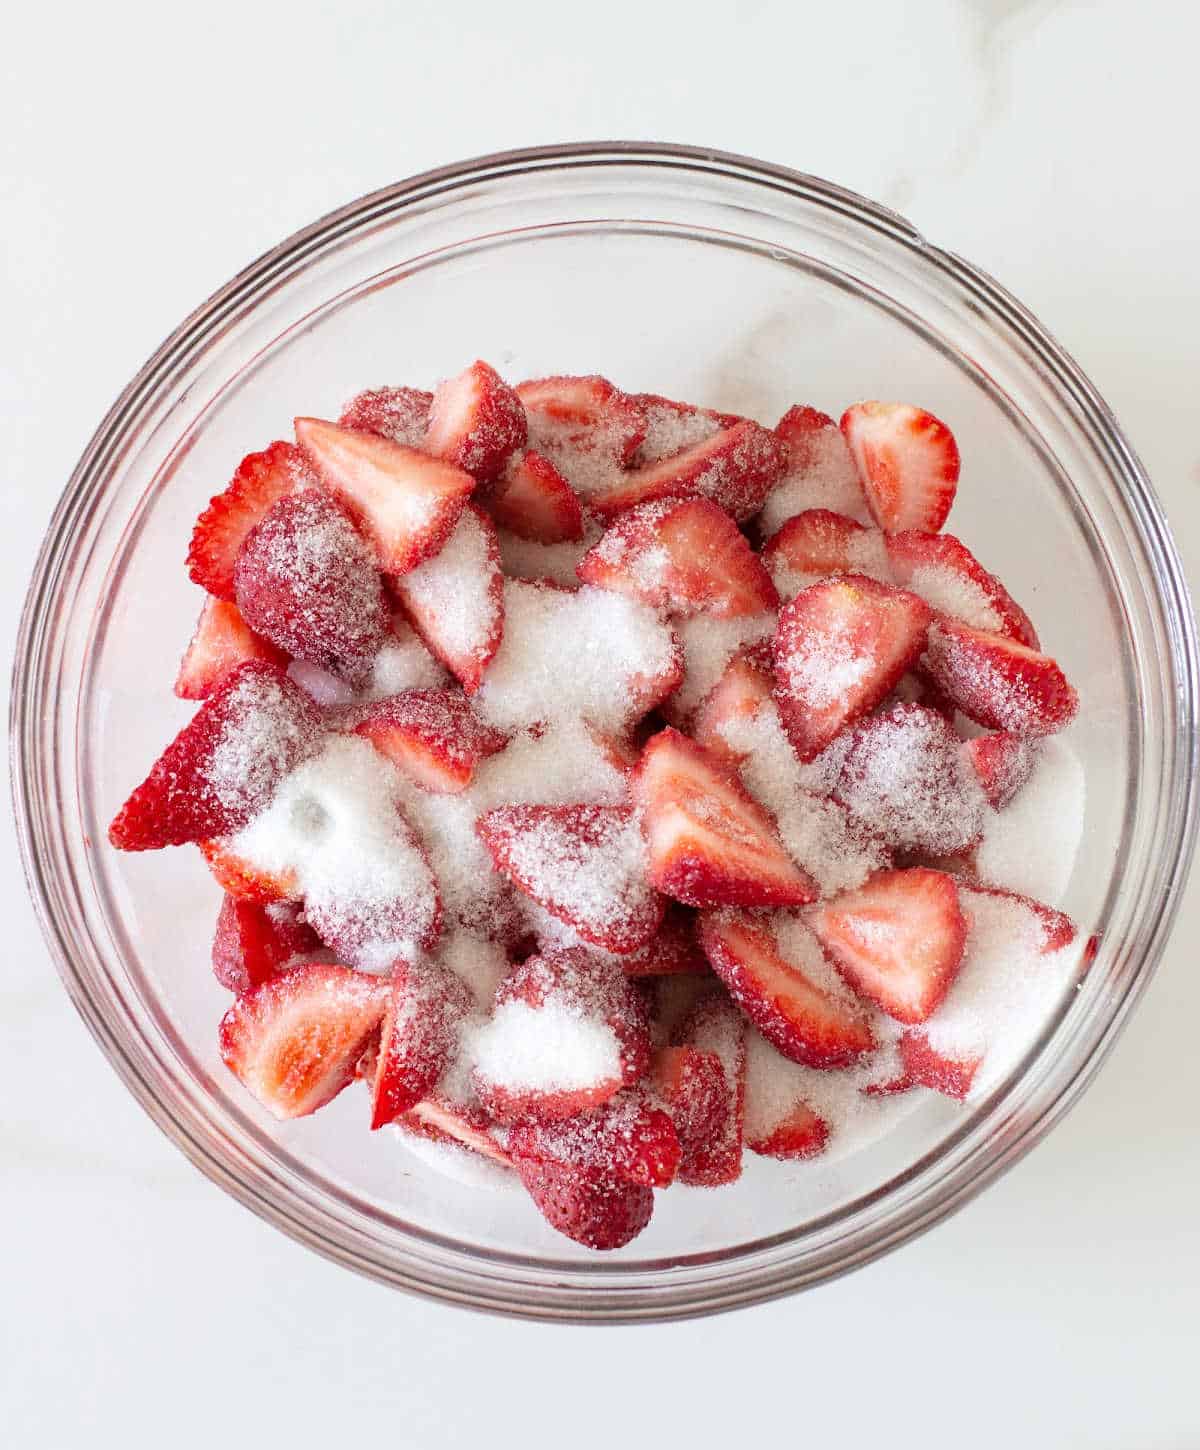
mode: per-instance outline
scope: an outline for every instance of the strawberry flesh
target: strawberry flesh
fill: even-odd
[[[273,977],[292,959],[316,951],[320,946],[320,940],[301,916],[297,907],[288,903],[267,906],[246,901],[227,894],[223,899],[212,946],[213,972],[220,984],[236,994],[244,993]]]
[[[209,595],[205,601],[194,633],[180,665],[174,688],[177,697],[190,700],[204,700],[235,667],[249,660],[261,660],[283,667],[287,662],[286,654],[267,640],[260,637],[249,628],[235,604]]]
[[[1055,733],[1071,722],[1078,710],[1078,696],[1056,661],[1002,635],[982,632],[942,617],[932,623],[922,664],[936,684],[962,712],[982,725],[1023,737],[1039,737]]]
[[[423,448],[470,474],[483,485],[498,477],[511,455],[526,444],[527,418],[520,399],[489,364],[478,359],[460,374],[440,384],[433,396]]]
[[[707,1135],[686,1136],[681,1142],[682,1152],[677,1179],[692,1186],[715,1187],[735,1181],[741,1176],[746,1082],[746,1021],[726,995],[719,990],[702,997],[676,1030],[674,1044],[714,1056],[721,1066],[723,1111],[713,1114]]]
[[[345,429],[374,433],[395,443],[413,448],[421,448],[424,441],[434,394],[425,391],[404,387],[385,387],[361,392],[347,404],[338,420],[338,426]]]
[[[654,1054],[647,1079],[648,1090],[661,1102],[673,1121],[681,1150],[690,1156],[724,1137],[732,1109],[732,1104],[721,1058],[715,1053],[688,1046],[663,1047]]]
[[[932,533],[942,528],[955,497],[960,469],[959,449],[948,427],[925,410],[907,404],[870,401],[853,405],[843,414],[840,426],[858,470],[870,511],[880,527],[888,534],[914,529]]]
[[[433,962],[413,963],[400,960],[393,965],[390,999],[383,1019],[372,1087],[372,1129],[378,1129],[413,1109],[430,1094],[444,1074],[458,1046],[460,1025],[472,1008],[473,1000],[467,985],[451,971]]]
[[[598,1171],[645,1187],[667,1188],[675,1177],[680,1157],[680,1143],[670,1114],[647,1103],[637,1092],[623,1092],[600,1107],[568,1119],[551,1122],[532,1121],[516,1125],[509,1135],[508,1150],[518,1158],[538,1158],[589,1171]]]
[[[990,805],[998,811],[1010,803],[1028,780],[1037,762],[1037,753],[1030,741],[1005,731],[996,731],[964,741],[960,748]]]
[[[583,514],[579,498],[561,473],[549,459],[533,450],[513,455],[489,498],[489,506],[496,523],[521,538],[546,545],[580,540],[583,536]]]
[[[451,691],[414,689],[402,692],[366,706],[354,728],[423,789],[437,793],[459,794],[469,786],[480,762],[506,747],[508,737],[480,721],[462,696]]]
[[[546,1221],[560,1233],[593,1250],[613,1250],[628,1244],[646,1227],[653,1213],[654,1199],[653,1190],[607,1173],[565,1165],[539,1157],[524,1157],[514,1153],[514,1164],[526,1190]]]
[[[906,530],[887,539],[888,556],[897,582],[925,598],[932,608],[964,624],[1005,635],[1034,650],[1040,649],[1038,637],[1030,620],[996,576],[984,569],[961,541],[951,535]]]

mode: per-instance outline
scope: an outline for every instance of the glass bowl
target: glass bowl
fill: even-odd
[[[1197,676],[1195,629],[1178,560],[1147,478],[1105,403],[1045,329],[986,274],[929,244],[899,216],[817,178],[719,152],[640,144],[597,144],[523,151],[467,162],[384,189],[316,222],[250,266],[183,323],[130,383],[90,443],[55,513],[31,583],[16,659],[12,727],[15,806],[31,890],[65,985],[91,1030],[143,1107],[204,1172],[264,1218],[328,1256],[385,1282],[476,1308],[554,1319],[629,1321],[689,1316],[766,1300],[856,1267],[941,1219],[1028,1150],[1080,1094],[1113,1042],[1158,961],[1182,887],[1194,837]],[[667,393],[772,420],[797,399],[835,414],[855,397],[911,397],[951,423],[966,463],[954,523],[1026,605],[1079,689],[1084,708],[1071,734],[1089,785],[1083,847],[1062,906],[1102,941],[1096,962],[1010,1076],[973,1110],[931,1099],[882,1142],[832,1166],[751,1163],[733,1189],[672,1191],[644,1236],[614,1255],[592,1255],[552,1233],[517,1193],[490,1193],[427,1171],[388,1134],[368,1134],[362,1093],[351,1089],[317,1117],[282,1125],[267,1120],[219,1063],[215,1029],[226,999],[206,965],[218,894],[195,850],[123,856],[106,848],[105,829],[116,808],[190,710],[169,689],[200,602],[181,565],[192,519],[244,454],[288,433],[293,413],[331,415],[358,388],[383,382],[427,384],[481,355],[515,378],[549,372],[602,372],[629,389]]]

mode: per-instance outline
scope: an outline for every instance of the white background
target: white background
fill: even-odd
[[[0,624],[10,645],[36,543],[72,464],[120,387],[181,316],[252,257],[335,204],[415,171],[480,152],[545,141],[623,136],[710,144],[815,171],[898,208],[933,238],[991,270],[1033,308],[1079,359],[1121,417],[1164,499],[1193,581],[1200,579],[1200,194],[1195,59],[1200,27],[1183,0],[1055,4],[1050,0],[879,0],[851,5],[696,0],[688,7],[618,0],[546,4],[211,0],[189,8],[114,0],[82,6],[24,5],[7,12],[0,86],[0,339],[4,527],[0,531]],[[757,1435],[810,1444],[1180,1450],[1200,1446],[1194,1389],[1200,1271],[1198,894],[1194,889],[1146,1002],[1083,1104],[1028,1159],[955,1219],[866,1271],[787,1303],[679,1327],[585,1331],[501,1323],[409,1299],[349,1276],[268,1229],[199,1176],[128,1099],[70,1008],[40,943],[8,831],[0,841],[5,932],[0,1041],[0,1440],[8,1447],[390,1444],[421,1449],[462,1444],[749,1446]]]

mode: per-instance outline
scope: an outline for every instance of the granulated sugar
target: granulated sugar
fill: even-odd
[[[485,936],[459,928],[447,928],[438,947],[438,957],[442,964],[457,975],[470,989],[478,1010],[485,1013],[491,1009],[499,983],[507,972],[510,965],[507,953],[499,943]]]
[[[760,525],[765,535],[773,533],[793,515],[812,508],[824,508],[868,524],[872,523],[856,468],[839,428],[833,426],[812,434],[805,450],[793,450],[789,469],[768,497],[760,515]]]
[[[477,1072],[488,1083],[512,1091],[539,1092],[574,1091],[621,1080],[621,1044],[613,1028],[588,1012],[567,994],[553,994],[537,1009],[522,1001],[508,1001],[497,1007],[492,1017],[475,1030],[470,1047]]]
[[[698,705],[713,688],[735,654],[747,645],[768,637],[774,632],[776,620],[775,614],[720,619],[706,614],[675,621],[674,627],[683,648],[685,667],[684,681],[669,701],[665,711],[673,721],[687,721]]]
[[[317,743],[314,723],[296,704],[304,697],[257,669],[241,679],[226,698],[224,723],[205,772],[207,784],[221,805],[229,811],[247,813],[264,805],[280,780]]]
[[[1058,735],[1041,741],[1038,759],[1028,781],[1003,811],[988,813],[983,838],[976,852],[976,866],[981,880],[1026,894],[1054,906],[1062,904],[1082,838],[1086,804],[1086,787],[1083,766],[1068,740]]]
[[[425,647],[406,622],[397,616],[392,623],[392,634],[379,651],[375,659],[372,673],[358,695],[359,701],[368,702],[378,700],[408,689],[422,689],[439,688],[447,683],[447,674]]]
[[[492,527],[472,508],[467,506],[447,543],[437,554],[396,581],[396,589],[419,623],[422,619],[436,620],[438,646],[452,660],[471,657],[491,638],[502,607],[493,590],[495,564],[492,555]]]
[[[583,500],[606,490],[622,472],[622,454],[629,441],[628,421],[619,415],[613,420],[603,419],[586,428],[577,421],[560,421],[540,411],[529,411],[528,416],[528,447],[549,459]]]
[[[641,400],[646,420],[646,433],[635,458],[633,467],[641,467],[658,462],[708,439],[721,430],[723,423],[700,410],[672,405],[668,403],[643,396]]]
[[[886,541],[882,531],[871,528],[849,536],[846,542],[846,567],[838,572],[851,572],[865,575],[885,583],[892,583],[894,575],[887,557]],[[829,576],[828,573],[809,572],[795,567],[788,559],[786,550],[774,551],[766,560],[769,571],[781,599],[786,601],[805,588]]]
[[[565,588],[576,589],[579,585],[576,568],[583,555],[600,539],[603,529],[597,521],[585,517],[583,538],[576,542],[570,541],[549,545],[523,539],[505,529],[498,530],[502,566],[507,576],[531,581],[548,580]]]
[[[913,570],[904,587],[925,599],[932,608],[979,630],[995,632],[1003,629],[1005,620],[981,585],[961,571],[933,563],[927,563]]]

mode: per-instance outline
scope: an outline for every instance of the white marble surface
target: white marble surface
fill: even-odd
[[[22,6],[7,17],[0,105],[5,528],[0,533],[0,614],[9,647],[33,550],[64,477],[117,390],[178,318],[248,259],[318,213],[388,180],[464,155],[551,139],[628,135],[716,144],[817,171],[899,208],[935,239],[989,268],[1042,316],[1106,393],[1158,483],[1194,582],[1199,579],[1200,184],[1195,159],[1197,18],[1178,1],[876,0],[850,7],[740,1],[726,8],[611,2],[586,6],[215,0],[187,11],[113,0],[99,6]],[[1161,971],[1138,1015],[1086,1099],[1040,1149],[955,1219],[868,1270],[801,1298],[714,1321],[659,1329],[583,1332],[504,1324],[393,1295],[311,1256],[227,1200],[168,1145],[120,1087],[68,1004],[42,949],[7,829],[1,839],[7,955],[0,1021],[0,1306],[0,1438],[10,1447],[291,1444],[503,1445],[744,1444],[756,1433],[854,1445],[1190,1450],[1200,1444],[1194,1381],[1200,1277],[1200,1158],[1197,1148],[1200,887],[1193,888]]]

